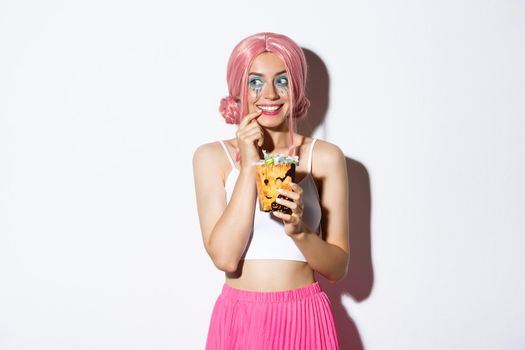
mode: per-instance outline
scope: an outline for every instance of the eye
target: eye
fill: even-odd
[[[275,84],[278,86],[283,87],[287,87],[288,85],[288,80],[287,76],[280,76],[275,79]]]
[[[265,186],[266,185],[268,185],[269,180],[268,179],[264,179]]]
[[[264,83],[261,79],[257,77],[252,77],[254,78],[250,78],[248,84],[249,88],[254,89],[260,88],[262,87]]]

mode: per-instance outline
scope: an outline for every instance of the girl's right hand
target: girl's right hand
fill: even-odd
[[[236,132],[237,144],[240,151],[241,163],[241,168],[248,168],[260,160],[260,154],[259,147],[263,146],[264,135],[261,127],[255,120],[260,116],[262,111],[260,110],[249,114],[242,119]]]

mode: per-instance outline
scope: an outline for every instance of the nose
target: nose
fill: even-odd
[[[263,86],[262,96],[270,100],[275,100],[279,98],[279,95],[274,84],[265,84],[264,88]]]

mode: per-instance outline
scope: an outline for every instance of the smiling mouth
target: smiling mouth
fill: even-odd
[[[264,196],[268,199],[272,199],[273,197]]]
[[[284,104],[281,104],[277,105],[257,105],[258,108],[262,110],[262,114],[269,115],[275,115],[279,113],[283,105]]]

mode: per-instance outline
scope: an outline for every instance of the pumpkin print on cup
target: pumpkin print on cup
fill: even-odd
[[[260,210],[265,212],[278,211],[289,214],[293,213],[291,209],[276,202],[276,198],[282,198],[290,201],[291,199],[278,193],[277,190],[280,188],[287,190],[292,190],[291,183],[295,181],[295,164],[291,163],[289,164],[260,164],[256,165],[256,183],[258,192],[259,204]]]

